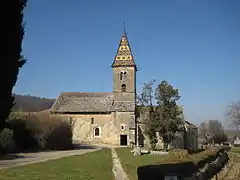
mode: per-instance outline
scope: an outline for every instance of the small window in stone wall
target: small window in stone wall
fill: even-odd
[[[92,116],[91,120],[91,124],[94,124],[94,118]]]
[[[100,129],[99,128],[95,128],[94,131],[94,136],[100,136]]]
[[[125,129],[125,125],[123,123],[121,126],[121,130],[124,131]]]
[[[122,84],[121,87],[121,92],[126,92],[126,84]]]

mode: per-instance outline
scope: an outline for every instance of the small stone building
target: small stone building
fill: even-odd
[[[136,73],[137,69],[128,39],[126,33],[124,32],[121,38],[116,55],[112,64],[113,80],[113,89],[111,93],[105,92],[93,93],[95,92],[69,92],[61,93],[59,97],[58,97],[49,112],[53,115],[62,117],[66,119],[74,121],[74,134],[73,138],[76,143],[100,143],[120,145],[129,145],[130,141],[135,142],[135,118],[136,96]]]
[[[169,148],[180,149],[187,149],[193,151],[199,150],[198,149],[198,127],[193,124],[185,120],[184,120],[183,124],[182,131],[176,133],[176,137],[175,138],[171,144]],[[150,147],[150,144],[149,139],[144,131],[144,121],[147,117],[148,116],[148,112],[142,112],[144,113],[140,113],[138,118],[137,119],[138,129],[137,127],[138,135],[138,139],[139,145],[147,147]],[[156,134],[158,142],[157,141],[156,147],[159,149],[163,149],[164,147],[163,139],[162,138],[159,134],[158,131]],[[183,117],[182,117],[183,119],[185,118]]]

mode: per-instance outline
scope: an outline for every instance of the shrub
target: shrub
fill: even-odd
[[[40,114],[30,114],[23,119],[9,120],[9,126],[14,132],[14,140],[19,150],[19,151],[30,150],[49,150],[47,149],[58,150],[70,149],[73,147],[72,138],[72,130],[73,122],[65,121],[58,117],[52,117],[48,114],[44,114],[38,113]]]
[[[4,128],[0,134],[0,152],[2,155],[8,153],[6,152],[12,151],[12,150],[14,147],[13,135],[13,131],[7,128]]]
[[[63,120],[63,122],[56,124],[56,125],[52,130],[49,135],[47,141],[47,148],[52,149],[62,150],[67,149],[71,149],[73,148],[72,139],[72,129],[68,122],[64,122]]]
[[[172,149],[174,150],[170,150],[169,153],[171,156],[177,159],[182,159],[186,158],[189,154],[188,155],[188,150],[184,149]]]
[[[72,126],[71,122],[62,120],[60,117],[52,116],[48,114],[38,114],[36,115],[30,115],[26,118],[29,128],[33,132],[34,136],[34,137],[38,143],[40,149],[44,150],[45,149],[68,149],[72,148]]]
[[[25,112],[11,112],[8,118],[10,120],[20,119],[24,119],[29,113]]]
[[[54,127],[52,122],[50,121],[49,116],[44,114],[45,115],[40,114],[38,115],[30,114],[30,115],[26,117],[25,122],[26,120],[27,127],[32,133],[33,138],[34,138],[38,145],[39,150],[42,150],[47,149],[47,142],[48,136],[53,127]]]
[[[8,127],[13,130],[13,139],[16,145],[16,147],[15,151],[19,152],[27,150],[37,150],[38,148],[38,144],[34,136],[34,132],[28,126],[28,121],[27,121],[23,119],[14,119],[9,121],[8,122]]]

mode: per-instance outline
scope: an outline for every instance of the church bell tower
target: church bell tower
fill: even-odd
[[[124,32],[120,40],[116,56],[115,55],[114,61],[112,65],[113,73],[113,92],[115,95],[115,101],[131,101],[135,103],[136,93],[136,73],[137,69],[128,39],[126,32],[124,30]]]
[[[136,73],[137,69],[128,39],[126,32],[124,31],[119,44],[118,48],[117,53],[112,64],[113,78],[113,107],[112,111],[114,112],[114,120],[115,124],[119,131],[119,145],[130,145],[130,142],[135,144],[136,140],[136,125],[135,121],[136,121],[135,117],[136,107]]]

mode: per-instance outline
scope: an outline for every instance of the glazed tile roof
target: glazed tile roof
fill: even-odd
[[[136,66],[135,61],[134,63],[134,58],[132,54],[131,48],[126,34],[125,31],[122,36],[118,47],[117,54],[115,57],[114,61],[112,65],[112,67],[125,66]]]

